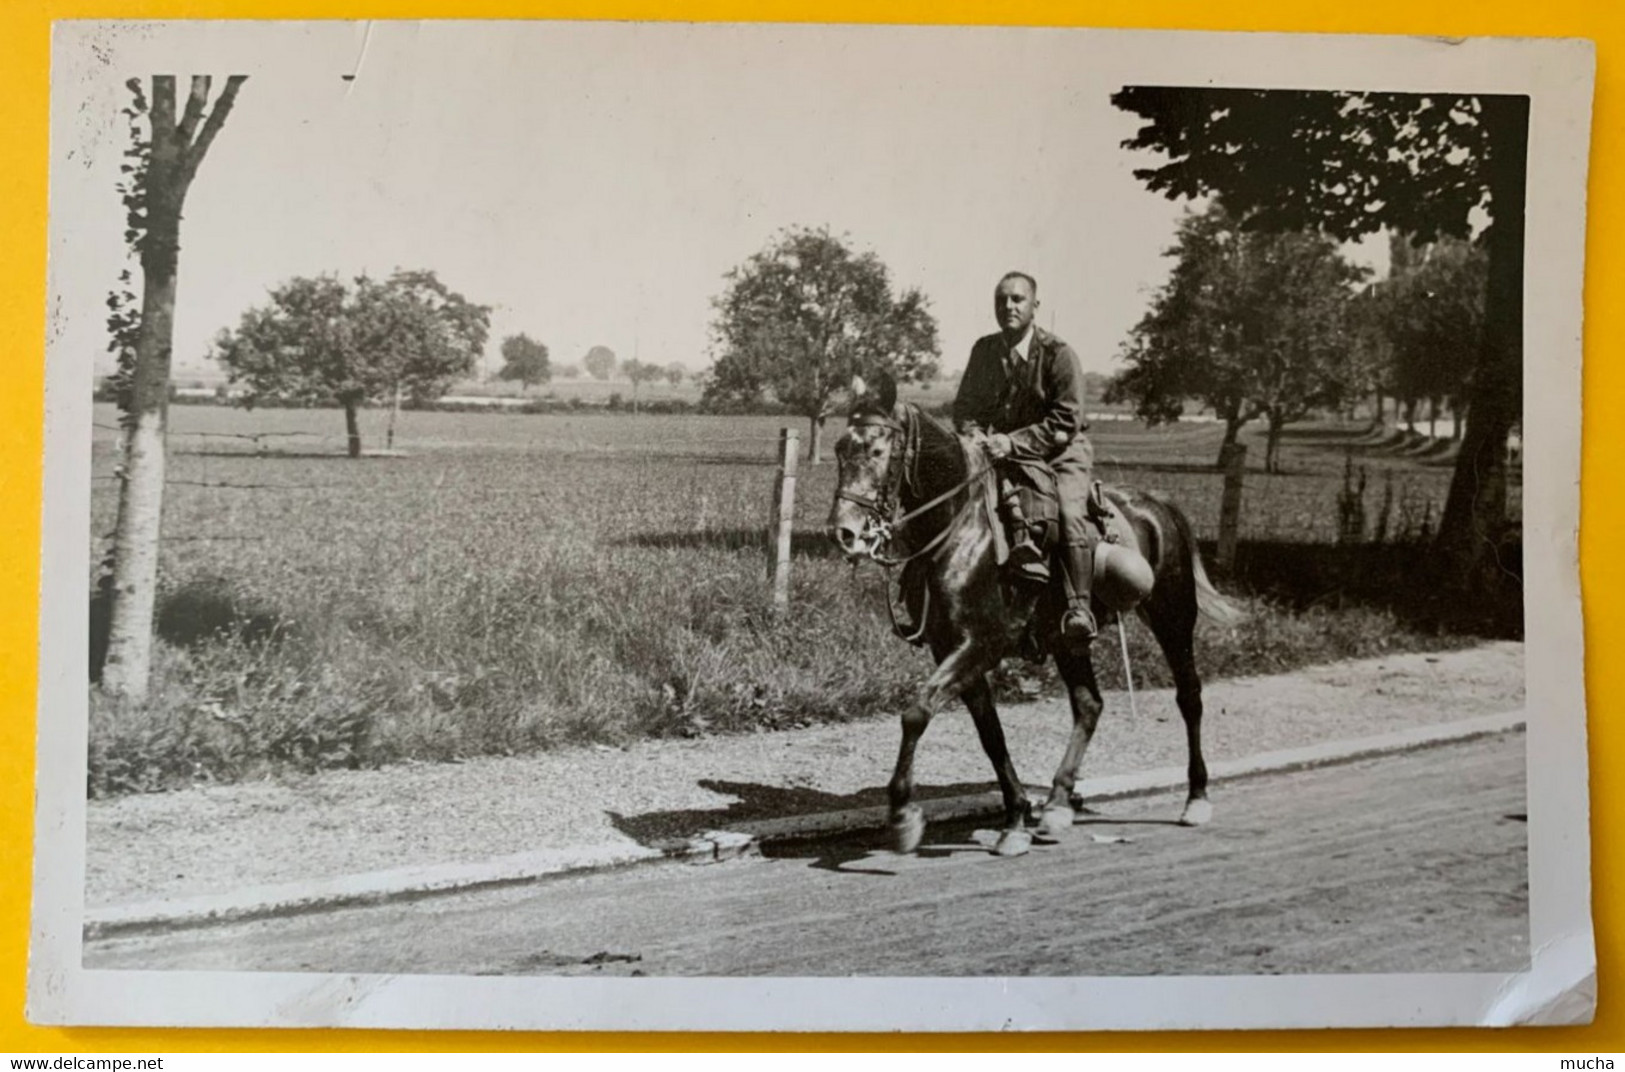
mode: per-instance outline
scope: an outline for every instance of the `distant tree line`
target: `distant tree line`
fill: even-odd
[[[1484,255],[1469,243],[1443,236],[1423,245],[1401,236],[1391,241],[1388,278],[1369,284],[1369,272],[1346,261],[1334,240],[1316,231],[1276,232],[1246,229],[1219,202],[1182,218],[1170,254],[1177,259],[1169,279],[1154,295],[1149,310],[1133,328],[1121,354],[1126,367],[1107,386],[1105,400],[1131,404],[1139,417],[1153,423],[1177,419],[1190,399],[1211,410],[1227,426],[1220,459],[1246,423],[1261,419],[1267,424],[1265,469],[1278,472],[1280,437],[1285,426],[1320,411],[1347,410],[1368,400],[1380,418],[1384,398],[1394,398],[1413,427],[1418,404],[1430,401],[1435,419],[1442,405],[1460,414],[1483,329]]]
[[[1133,173],[1151,190],[1172,198],[1216,197],[1247,231],[1274,234],[1317,233],[1342,242],[1385,230],[1426,249],[1439,238],[1471,243],[1483,259],[1482,328],[1473,340],[1470,371],[1463,374],[1467,418],[1434,548],[1443,581],[1460,592],[1501,583],[1500,541],[1516,535],[1508,517],[1507,443],[1522,410],[1523,274],[1530,100],[1520,95],[1266,90],[1137,84],[1113,93],[1112,104],[1143,121],[1124,148],[1161,157]]]

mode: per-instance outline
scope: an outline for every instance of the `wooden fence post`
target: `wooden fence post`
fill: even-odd
[[[1245,474],[1246,445],[1234,442],[1226,447],[1224,461],[1224,483],[1221,501],[1218,540],[1215,564],[1218,570],[1228,573],[1234,568]]]
[[[788,606],[790,564],[793,530],[796,476],[799,457],[799,432],[792,428],[782,428],[779,441],[779,468],[775,483],[768,536],[769,552],[769,574],[772,580],[772,596],[775,609],[783,612]]]

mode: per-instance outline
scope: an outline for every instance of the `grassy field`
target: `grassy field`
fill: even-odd
[[[296,770],[463,757],[650,736],[752,731],[867,715],[905,703],[929,663],[889,634],[878,570],[853,570],[833,554],[822,532],[836,477],[832,464],[802,470],[791,614],[776,617],[766,600],[764,534],[780,418],[549,416],[405,412],[396,433],[397,456],[345,459],[337,412],[174,407],[155,700],[145,711],[113,712],[93,695],[91,791],[111,794]],[[1348,560],[1331,560],[1348,433],[1324,427],[1296,435],[1285,448],[1286,473],[1250,475],[1236,589],[1255,613],[1244,627],[1203,629],[1201,659],[1210,675],[1264,672],[1345,656],[1470,643],[1468,635],[1411,617],[1339,580]],[[1220,430],[1190,423],[1153,431],[1128,422],[1101,422],[1093,434],[1104,478],[1168,492],[1185,505],[1203,538],[1213,537],[1221,482],[1211,468]],[[1450,468],[1380,451],[1362,450],[1373,518],[1390,484],[1389,536],[1417,535],[1442,503]],[[93,533],[111,532],[115,508],[113,411],[98,406],[94,456]],[[1134,627],[1136,681],[1160,684],[1166,676],[1148,636]],[[1006,695],[1047,687],[1043,673],[1012,666],[1000,675]],[[363,415],[368,447],[381,443],[383,413]],[[1108,687],[1122,681],[1121,667],[1108,656],[1100,669]]]

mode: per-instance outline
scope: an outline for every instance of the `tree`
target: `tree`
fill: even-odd
[[[1390,275],[1378,290],[1381,328],[1387,341],[1390,360],[1389,382],[1395,395],[1404,402],[1408,422],[1413,431],[1416,405],[1424,400],[1430,403],[1430,420],[1435,421],[1442,401],[1457,409],[1468,388],[1472,366],[1483,338],[1485,259],[1481,249],[1456,239],[1442,238],[1422,246],[1396,234],[1391,240]]]
[[[638,389],[642,383],[650,382],[664,377],[665,371],[657,364],[641,362],[635,358],[623,364],[621,372],[629,380],[633,387],[632,398],[634,413],[637,407]]]
[[[139,320],[133,319],[133,294],[124,288],[110,300],[114,347],[119,350],[123,438],[120,492],[112,553],[109,644],[101,676],[102,690],[120,702],[143,703],[148,695],[165,467],[167,408],[180,245],[180,223],[185,199],[202,161],[224,125],[246,76],[231,75],[210,108],[211,77],[192,76],[185,104],[177,117],[176,79],[171,75],[152,76],[149,97],[138,78],[128,81],[133,103],[123,111],[130,123],[131,141],[119,191],[126,208],[126,242],[140,262],[143,280]]]
[[[688,369],[681,363],[673,362],[664,367],[663,374],[668,383],[674,387],[680,385],[688,374]]]
[[[504,339],[501,345],[501,354],[505,362],[497,376],[499,380],[518,380],[524,388],[550,381],[552,374],[549,362],[549,352],[546,346],[522,333]]]
[[[344,408],[348,454],[356,458],[362,453],[357,410],[367,403],[409,394],[416,402],[440,395],[455,378],[470,373],[486,343],[490,309],[470,302],[444,286],[430,271],[398,272],[382,283],[361,275],[351,288],[335,277],[295,278],[272,291],[268,305],[246,311],[237,330],[220,333],[211,354],[227,370],[233,383],[247,384],[247,404],[274,399]]]
[[[837,393],[855,374],[887,371],[898,381],[927,381],[937,373],[937,326],[922,292],[911,288],[894,297],[887,270],[873,252],[855,253],[826,229],[792,229],[779,235],[769,246],[727,274],[728,289],[713,302],[717,315],[713,327],[716,357],[706,388],[707,402],[756,400],[766,391],[810,420],[809,457],[815,465],[821,461],[821,434]]]
[[[1184,398],[1199,398],[1227,423],[1220,463],[1245,423],[1259,416],[1268,421],[1267,471],[1278,471],[1280,435],[1285,425],[1304,418],[1315,408],[1338,403],[1349,388],[1346,353],[1352,344],[1349,315],[1361,271],[1342,258],[1334,242],[1318,234],[1273,234],[1245,231],[1216,203],[1202,213],[1188,215],[1180,222],[1176,244],[1169,252],[1179,258],[1168,282],[1156,295],[1151,308],[1133,330],[1124,354],[1129,365],[1113,384],[1109,396],[1112,401],[1133,400],[1138,414],[1151,423],[1178,419]]]
[[[1315,228],[1348,240],[1386,228],[1426,242],[1441,234],[1468,239],[1480,218],[1489,221],[1475,240],[1487,253],[1485,323],[1472,374],[1469,418],[1435,544],[1458,582],[1469,583],[1495,561],[1496,544],[1507,523],[1506,445],[1521,408],[1524,219],[1529,100],[1524,96],[1277,91],[1143,86],[1126,88],[1113,95],[1113,104],[1148,121],[1124,147],[1162,152],[1167,163],[1134,172],[1151,189],[1176,198],[1216,193],[1250,227],[1276,231]]]
[[[582,374],[581,368],[576,365],[572,364],[562,366],[555,371],[559,378],[566,380],[576,380],[580,378]]]
[[[488,338],[490,308],[474,305],[444,285],[431,271],[396,271],[387,282],[378,282],[364,276],[357,280],[356,311],[361,330],[358,337],[377,367],[384,396],[392,401],[385,445],[392,450],[396,423],[404,394],[417,403],[443,395],[456,378],[470,374],[475,368]]]
[[[614,374],[617,364],[617,358],[613,351],[606,346],[594,345],[582,360],[582,364],[589,375],[598,380],[607,380]]]

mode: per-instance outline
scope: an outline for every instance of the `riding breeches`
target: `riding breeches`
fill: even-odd
[[[1093,446],[1085,436],[1079,434],[1061,454],[1049,461],[1055,476],[1063,542],[1068,546],[1091,546],[1096,542],[1098,533],[1088,518],[1088,505],[1093,482]]]

